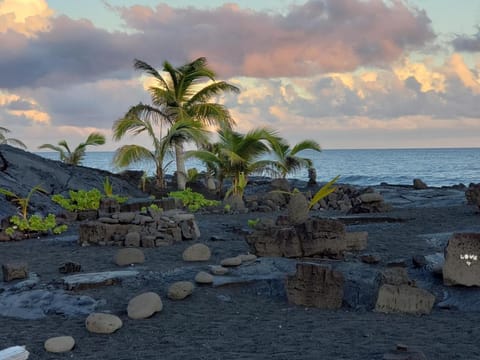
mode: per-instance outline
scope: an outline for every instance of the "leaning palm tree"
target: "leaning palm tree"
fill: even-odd
[[[132,164],[144,161],[153,161],[156,167],[156,185],[161,189],[165,188],[164,175],[164,171],[166,166],[165,162],[167,155],[171,154],[174,145],[180,142],[185,142],[192,141],[203,144],[207,142],[207,131],[201,124],[190,119],[178,121],[169,128],[165,136],[161,137],[157,136],[158,127],[155,118],[149,117],[139,119],[134,112],[127,116],[116,121],[113,127],[113,136],[116,141],[120,140],[128,133],[136,135],[145,131],[152,140],[153,150],[151,150],[139,145],[125,145],[117,149],[114,158],[114,164],[119,167],[126,167]]]
[[[5,144],[14,145],[26,149],[27,147],[23,142],[17,139],[13,138],[8,138],[7,139],[6,134],[10,133],[10,130],[4,127],[0,127],[0,144]]]
[[[86,141],[81,143],[72,151],[66,141],[62,140],[58,142],[58,145],[46,144],[39,146],[39,149],[47,149],[59,152],[60,159],[63,163],[74,165],[80,165],[84,158],[87,146],[96,146],[105,144],[106,139],[104,135],[97,132],[93,132],[87,137]]]
[[[215,72],[208,67],[206,58],[201,57],[180,67],[173,67],[169,62],[165,61],[161,73],[148,64],[140,60],[135,60],[134,67],[153,77],[156,82],[149,90],[153,106],[141,104],[132,107],[129,111],[135,111],[138,118],[151,117],[162,117],[167,123],[172,124],[178,121],[187,120],[197,121],[204,125],[214,125],[231,126],[234,122],[227,108],[220,104],[213,101],[215,97],[226,92],[239,92],[238,88],[224,81],[215,81]],[[178,138],[174,145],[177,173],[177,185],[180,190],[185,189],[186,181],[186,175],[184,151],[184,140]]]
[[[285,141],[277,142],[272,147],[274,157],[273,166],[276,171],[282,178],[286,178],[287,174],[297,172],[304,168],[309,168],[313,166],[312,159],[308,158],[297,156],[298,153],[307,150],[311,150],[319,152],[321,151],[320,145],[315,140],[305,140],[298,143],[292,147]]]
[[[221,190],[224,179],[232,178],[232,187],[231,192],[235,195],[242,195],[247,176],[254,173],[261,173],[267,171],[273,167],[272,161],[267,159],[263,159],[263,156],[270,152],[272,147],[276,146],[277,142],[282,141],[280,137],[277,136],[276,132],[266,128],[260,128],[254,129],[245,134],[242,134],[227,127],[223,127],[218,131],[219,141],[207,148],[187,152],[187,156],[191,157],[195,157],[204,162],[209,170],[216,175],[219,181]]]

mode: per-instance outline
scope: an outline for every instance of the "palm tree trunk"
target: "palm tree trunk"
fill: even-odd
[[[156,174],[156,186],[160,189],[164,189],[165,187],[165,185],[163,171],[161,164],[159,165],[157,165]]]
[[[178,190],[185,190],[186,186],[186,171],[184,154],[183,147],[183,143],[175,143],[176,168],[177,186]]]

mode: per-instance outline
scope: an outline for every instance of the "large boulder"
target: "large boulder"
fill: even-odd
[[[210,248],[206,245],[204,244],[198,243],[192,245],[185,249],[185,250],[182,255],[183,260],[186,261],[190,262],[201,261],[207,261],[209,260],[211,256],[211,252]]]
[[[408,285],[395,285],[385,284],[380,287],[377,300],[375,307],[375,310],[379,312],[390,313],[397,312],[415,314],[429,314],[433,307],[435,300],[435,296],[426,290]]]
[[[336,220],[317,218],[310,218],[305,222],[295,226],[288,225],[286,226],[280,225],[260,226],[253,232],[247,236],[247,241],[250,245],[253,253],[259,256],[305,257],[306,256],[326,256],[341,257],[347,248],[345,237],[345,228],[344,224]]]
[[[301,224],[308,220],[309,214],[309,203],[306,198],[302,193],[295,193],[291,195],[287,208],[288,219],[291,225],[296,225]]]
[[[475,286],[480,286],[480,233],[455,233],[449,240],[445,250],[445,263],[443,269],[443,276],[444,284],[448,286],[454,285]]]
[[[469,205],[475,205],[479,207],[480,209],[480,183],[477,184],[471,183],[465,193],[466,198]]]
[[[68,190],[91,189],[103,189],[103,183],[108,176],[113,188],[114,193],[134,197],[143,197],[147,196],[138,187],[138,183],[130,183],[119,175],[102,170],[65,164],[59,161],[50,160],[18,148],[7,145],[0,145],[0,155],[1,159],[0,168],[0,188],[7,189],[20,196],[26,196],[33,187],[40,185],[48,194],[34,193],[31,198],[29,205],[32,213],[58,213],[64,210],[49,199],[52,194],[60,194],[68,195]],[[4,196],[0,196],[0,219],[15,214],[15,207]]]

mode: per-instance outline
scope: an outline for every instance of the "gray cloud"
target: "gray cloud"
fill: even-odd
[[[480,27],[478,27],[478,32],[475,34],[471,36],[465,35],[457,35],[455,39],[451,42],[453,46],[456,51],[471,52],[480,52]]]

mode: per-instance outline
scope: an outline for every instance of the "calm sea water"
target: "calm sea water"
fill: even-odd
[[[377,185],[383,182],[394,184],[411,185],[414,178],[420,178],[430,186],[447,186],[462,183],[467,185],[472,182],[480,183],[480,148],[465,148],[463,149],[386,149],[364,150],[325,150],[320,153],[306,151],[301,154],[313,160],[317,173],[317,180],[321,182],[328,181],[337,175],[341,175],[339,182],[363,186],[370,185]],[[113,172],[120,172],[112,164],[114,152],[87,152],[86,156],[82,165],[107,170]],[[131,168],[153,174],[155,169],[153,163],[143,163]],[[200,171],[205,168],[200,161],[191,160],[187,162],[187,168],[195,167]],[[308,181],[308,171],[303,171],[289,176]],[[40,155],[50,159],[58,160],[58,153],[37,153]],[[174,164],[167,168],[167,173],[174,173]]]

